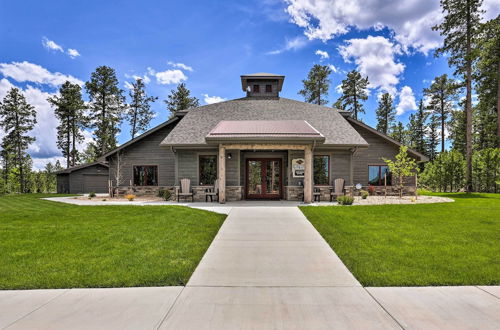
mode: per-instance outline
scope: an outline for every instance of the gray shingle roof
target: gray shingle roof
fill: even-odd
[[[254,98],[246,97],[191,109],[162,142],[161,146],[198,146],[207,144],[205,137],[220,121],[227,120],[233,121],[244,120],[305,120],[325,137],[324,145],[337,146],[368,146],[368,144],[354,128],[335,109],[284,98]]]

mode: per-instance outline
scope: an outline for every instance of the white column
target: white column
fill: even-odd
[[[305,161],[304,184],[304,202],[306,203],[310,203],[312,202],[313,180],[313,176],[312,178],[313,172],[312,167],[313,165],[312,148],[310,145],[306,145],[304,152]]]
[[[225,189],[226,187],[226,175],[225,170],[226,166],[225,148],[221,145],[219,145],[218,167],[218,178],[219,192],[218,190],[219,196],[219,203],[224,204],[226,201]]]

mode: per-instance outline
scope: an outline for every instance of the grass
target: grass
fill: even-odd
[[[16,196],[0,196],[0,289],[70,288],[79,287],[117,287],[185,285],[225,219],[225,215],[178,206],[79,206],[59,203],[38,199],[46,195],[18,195]]]
[[[364,286],[410,286],[455,285],[500,285],[500,194],[465,194],[433,194],[454,199],[453,203],[406,205],[356,206],[344,207],[301,207],[301,210],[339,256],[349,269]]]

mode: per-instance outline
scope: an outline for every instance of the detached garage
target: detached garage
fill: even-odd
[[[101,162],[95,162],[77,166],[62,170],[56,172],[57,178],[57,193],[66,193],[77,194],[93,192],[98,193],[108,193],[109,166],[105,163]]]

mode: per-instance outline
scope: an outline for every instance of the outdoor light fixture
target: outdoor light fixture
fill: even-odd
[[[232,159],[232,154],[230,153],[227,154],[227,159]]]

